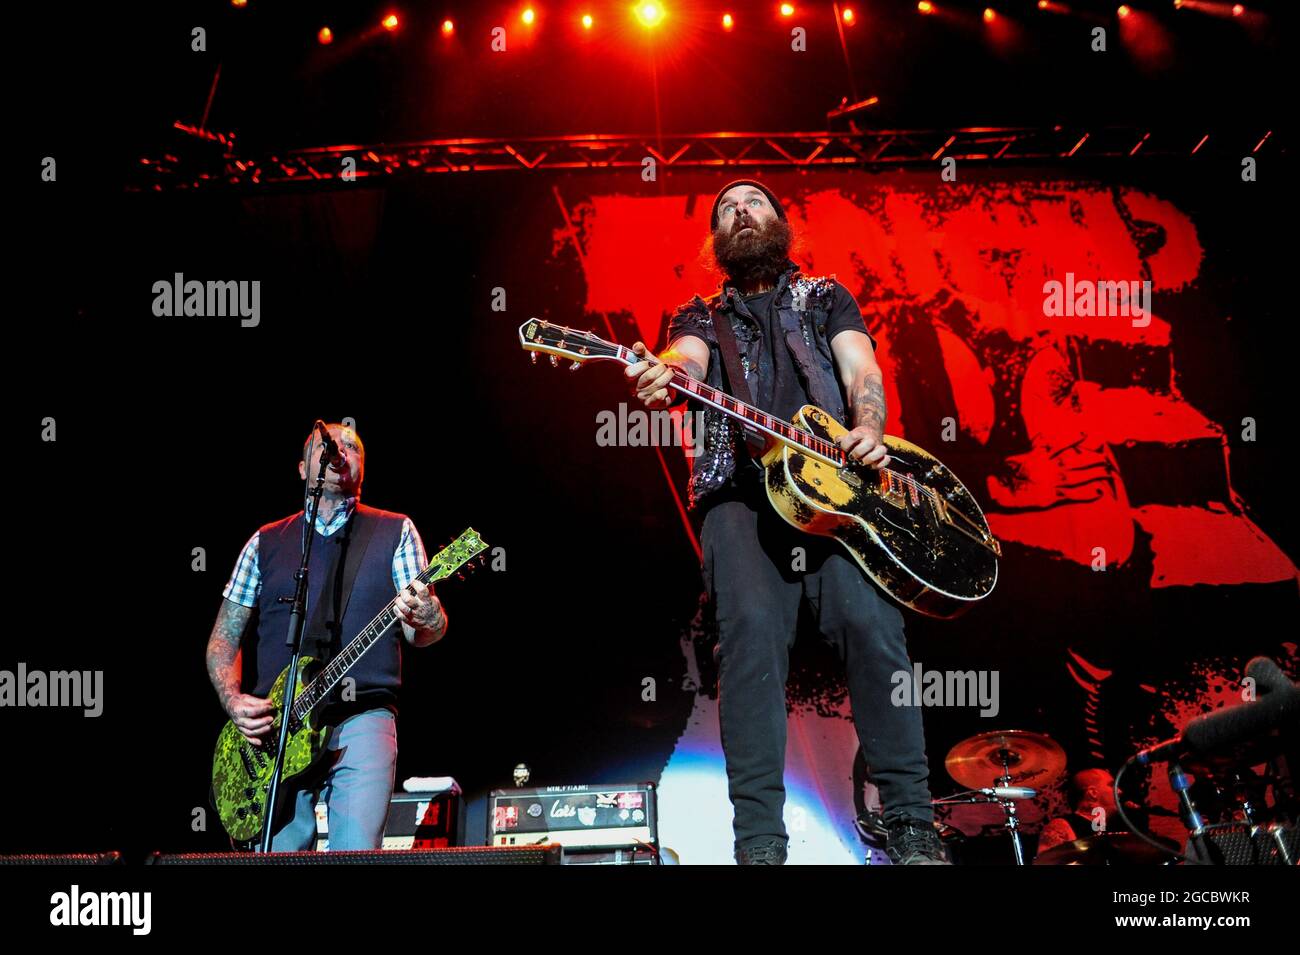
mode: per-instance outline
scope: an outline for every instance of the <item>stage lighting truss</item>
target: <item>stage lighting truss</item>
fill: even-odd
[[[728,169],[829,166],[858,167],[879,171],[893,167],[917,167],[952,158],[964,163],[997,164],[1156,157],[1245,156],[1282,148],[1270,131],[1210,135],[1204,131],[1146,129],[1132,126],[1087,128],[1059,126],[1047,128],[973,128],[942,130],[903,130],[877,129],[842,132],[755,133],[720,132],[661,137],[605,134],[499,139],[442,139],[386,145],[343,145],[270,152],[264,155],[240,154],[233,137],[203,133],[205,151],[173,149],[135,163],[128,189],[136,191],[308,184],[319,186],[398,176],[504,171],[641,169],[652,156],[660,170],[724,168]]]

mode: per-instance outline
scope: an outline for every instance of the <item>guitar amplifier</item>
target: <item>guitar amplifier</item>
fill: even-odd
[[[437,788],[411,792],[394,792],[391,798],[381,849],[441,849],[464,845],[464,810],[461,789],[454,779],[444,778],[437,781]],[[315,807],[317,826],[316,850],[328,850],[328,813],[325,801],[318,801]]]
[[[1300,858],[1300,829],[1292,826],[1273,825],[1251,826],[1244,823],[1227,823],[1206,826],[1203,854],[1195,842],[1189,838],[1183,851],[1203,864],[1228,865],[1256,865],[1295,866]]]
[[[563,846],[566,864],[588,861],[599,863],[658,862],[656,791],[653,782],[622,785],[588,786],[559,786],[497,790],[490,792],[488,807],[488,844],[495,846],[517,846],[556,844]]]

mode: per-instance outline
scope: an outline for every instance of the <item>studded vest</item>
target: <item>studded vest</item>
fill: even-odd
[[[833,278],[803,276],[791,262],[776,284],[776,307],[780,325],[800,382],[809,400],[843,422],[845,416],[846,400],[835,371],[827,330],[836,284]],[[731,320],[740,353],[741,365],[752,395],[757,392],[756,381],[764,342],[758,323],[734,308],[739,292],[728,286],[706,301],[697,295],[679,311],[688,313],[692,335],[698,327],[710,348],[710,361],[705,383],[731,393],[724,380],[723,364],[713,327],[714,321]],[[703,407],[704,438],[702,451],[691,459],[691,474],[688,488],[691,508],[697,508],[730,482],[736,471],[737,461],[747,454],[740,426],[717,409]]]

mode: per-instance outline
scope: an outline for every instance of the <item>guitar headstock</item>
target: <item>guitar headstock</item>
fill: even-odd
[[[486,550],[487,546],[481,539],[473,528],[467,528],[455,541],[440,550],[431,560],[428,566],[420,577],[426,584],[449,577],[468,564],[470,570],[474,565],[470,563],[474,557]]]
[[[561,357],[571,359],[574,363],[571,367],[576,370],[584,361],[602,359],[618,360],[620,356],[620,346],[608,342],[589,332],[565,327],[533,318],[522,324],[519,329],[520,343],[525,350],[533,353],[532,358],[535,363],[538,353],[550,354],[552,365],[556,365]]]

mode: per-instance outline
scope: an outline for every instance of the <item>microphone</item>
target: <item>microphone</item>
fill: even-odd
[[[1244,676],[1253,680],[1261,696],[1281,690],[1283,692],[1296,689],[1274,660],[1268,657],[1260,656],[1250,660],[1245,669]]]
[[[1038,795],[1038,790],[1027,787],[1005,786],[995,786],[977,790],[984,795],[989,795],[999,799],[1032,799]]]
[[[1249,704],[1236,705],[1198,717],[1190,722],[1182,734],[1185,744],[1195,752],[1205,753],[1228,748],[1266,734],[1273,729],[1289,724],[1293,726],[1300,715],[1300,691],[1290,689],[1276,691]]]
[[[324,449],[328,462],[333,463],[341,457],[340,450],[337,444],[330,435],[323,422],[318,418],[314,426],[318,433]]]
[[[1194,753],[1203,754],[1227,748],[1267,733],[1275,728],[1294,723],[1300,712],[1300,692],[1270,658],[1256,657],[1247,664],[1245,675],[1253,679],[1259,692],[1255,702],[1231,706],[1193,718],[1180,735],[1139,752],[1135,758],[1140,765]]]

